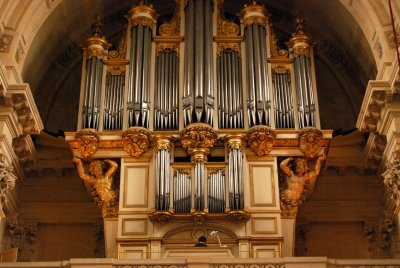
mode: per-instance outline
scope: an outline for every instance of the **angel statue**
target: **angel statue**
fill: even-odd
[[[113,181],[113,177],[118,167],[117,163],[113,161],[108,159],[103,161],[97,160],[92,161],[89,165],[89,170],[90,174],[85,173],[85,171],[83,167],[82,160],[74,156],[73,161],[76,165],[79,176],[85,181],[93,184],[95,189],[97,192],[100,198],[103,202],[109,202],[115,198],[116,194],[112,187]],[[106,163],[109,165],[108,169],[104,174],[104,170],[106,169]]]

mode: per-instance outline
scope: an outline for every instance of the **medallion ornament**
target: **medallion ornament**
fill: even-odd
[[[132,127],[122,133],[122,143],[123,149],[129,153],[130,155],[138,158],[143,154],[148,151],[149,145],[149,137],[148,130],[144,128],[140,127]]]
[[[261,126],[255,126],[250,129],[247,133],[247,141],[248,145],[253,152],[258,156],[264,156],[268,154],[272,149],[274,145],[277,135],[275,131],[269,127],[260,125]]]
[[[300,150],[304,155],[307,159],[312,159],[318,156],[320,152],[320,150],[323,145],[323,136],[322,132],[318,129],[311,127],[306,127],[301,130],[298,135],[299,143],[299,148]]]
[[[97,150],[99,146],[99,138],[97,134],[95,129],[83,129],[75,134],[75,140],[77,145],[77,149],[84,159],[86,159],[92,156]]]

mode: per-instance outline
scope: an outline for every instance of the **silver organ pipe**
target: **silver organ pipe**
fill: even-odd
[[[212,41],[212,13],[212,5],[211,0],[188,0],[185,15],[185,62],[184,87],[183,103],[184,115],[184,122],[185,126],[191,123],[198,122],[203,122],[212,125],[213,121],[212,117],[214,104],[213,87]]]
[[[190,213],[191,207],[191,191],[192,193],[191,186],[190,171],[188,170],[178,170],[180,169],[176,170],[175,169],[173,181],[174,191],[173,204],[174,212],[177,213]]]
[[[231,210],[240,210],[244,208],[244,189],[243,166],[242,139],[244,137],[234,135],[226,137],[228,138],[227,146],[228,144],[228,180],[229,202],[229,206]]]
[[[294,59],[294,72],[295,80],[296,96],[298,111],[297,115],[299,123],[299,127],[303,128],[308,126],[312,126],[316,127],[316,97],[314,93],[313,82],[315,79],[313,76],[312,64],[313,58],[312,45],[311,39],[305,35],[303,30],[304,26],[304,18],[300,17],[296,17],[296,32],[291,35],[293,36],[288,43],[291,54]]]
[[[170,190],[169,192],[170,179],[169,181],[170,175],[170,154],[168,148],[164,148],[157,150],[156,159],[156,209],[166,211],[169,209]]]
[[[105,92],[104,107],[103,130],[115,130],[122,129],[123,107],[123,96],[124,90],[125,72],[120,73],[122,74],[114,75],[110,73],[107,73],[107,78]]]
[[[208,195],[208,207],[209,213],[224,213],[225,211],[226,202],[225,197],[225,177],[224,173],[222,169],[217,169],[217,170],[210,172],[207,185]]]
[[[221,50],[220,54],[217,58],[217,82],[218,104],[219,128],[224,129],[230,129],[243,128],[243,112],[242,87],[240,78],[241,76],[241,60],[238,52],[231,49]]]
[[[286,70],[280,72],[277,68],[273,73],[274,96],[275,110],[275,128],[294,128],[294,114],[292,100],[292,95],[290,81],[290,73]]]
[[[195,163],[194,168],[194,186],[195,184],[194,193],[195,203],[194,207],[196,211],[203,211],[204,207],[204,192],[205,172],[205,167],[204,162],[200,161]]]
[[[245,30],[244,34],[245,38],[245,45],[247,72],[247,92],[248,97],[247,104],[249,120],[249,126],[260,125],[265,125],[270,126],[271,101],[270,96],[269,80],[267,64],[267,46],[266,42],[267,32],[265,27],[267,22],[265,9],[263,8],[264,12],[255,12],[251,10],[247,10],[245,7],[242,13]]]
[[[148,128],[149,124],[150,94],[150,77],[151,65],[148,63],[151,62],[152,36],[152,29],[155,13],[151,7],[142,5],[138,5],[131,10],[128,16],[131,27],[129,32],[130,36],[130,42],[129,55],[130,59],[129,63],[127,108],[128,114],[128,127],[136,126],[140,126]],[[145,8],[147,12],[141,11]]]
[[[300,55],[294,59],[294,66],[296,85],[296,92],[298,108],[298,113],[299,127],[302,128],[308,126],[315,126],[315,118],[316,114],[315,105],[311,75],[311,66],[310,57],[304,55]]]
[[[96,22],[92,25],[93,35],[86,40],[82,46],[84,50],[84,55],[85,81],[82,88],[83,96],[81,104],[82,109],[81,118],[81,124],[80,128],[91,128],[98,129],[100,121],[100,101],[103,82],[103,74],[104,64],[103,60],[106,59],[107,50],[110,46],[103,35],[102,30],[102,23],[100,17],[96,17]]]
[[[158,130],[168,130],[177,129],[179,116],[178,111],[178,99],[179,79],[178,81],[179,73],[179,58],[176,52],[170,49],[160,52],[156,59],[156,75],[154,109],[154,128]]]

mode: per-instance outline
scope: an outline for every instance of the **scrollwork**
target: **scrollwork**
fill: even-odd
[[[149,145],[150,144],[149,139],[149,135],[147,129],[139,127],[133,127],[123,132],[122,137],[122,143],[123,149],[129,153],[130,155],[138,158],[143,154],[148,151]]]
[[[258,156],[264,156],[268,154],[272,149],[274,145],[277,136],[276,132],[272,129],[266,126],[253,126],[247,133],[247,141],[248,145],[253,152]]]

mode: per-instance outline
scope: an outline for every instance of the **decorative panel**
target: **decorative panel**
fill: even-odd
[[[123,204],[123,208],[130,208],[147,207],[148,205],[149,166],[150,165],[140,165],[136,166],[126,166],[124,174]]]
[[[147,233],[147,222],[148,224],[147,218],[141,219],[128,219],[124,218],[123,220],[122,218],[122,235],[146,235]]]
[[[252,207],[272,207],[276,206],[275,185],[275,181],[274,174],[273,165],[258,165],[250,164],[249,167],[250,189],[250,201]]]
[[[278,232],[277,219],[276,217],[261,217],[259,218],[253,218],[251,219],[252,231],[253,234],[277,234]]]

